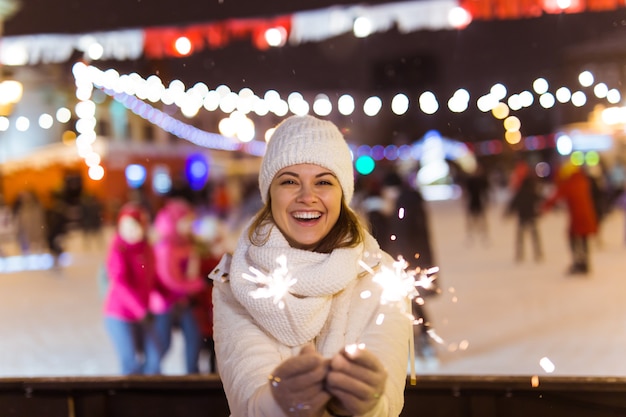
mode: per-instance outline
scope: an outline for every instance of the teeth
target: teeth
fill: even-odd
[[[293,214],[294,217],[300,219],[315,219],[321,217],[321,214],[319,213],[307,212],[298,212]]]

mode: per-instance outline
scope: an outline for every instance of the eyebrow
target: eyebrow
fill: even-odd
[[[299,174],[296,173],[291,171],[285,171],[277,175],[277,178],[288,175],[289,176],[299,177]],[[336,175],[331,171],[326,171],[315,175],[315,178],[319,178],[322,177],[329,175],[335,178],[336,178]]]

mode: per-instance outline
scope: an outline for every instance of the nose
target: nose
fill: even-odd
[[[309,186],[310,185],[303,184],[300,188],[300,189],[297,196],[297,201],[300,202],[310,203],[315,201],[317,200],[317,196],[313,187]]]

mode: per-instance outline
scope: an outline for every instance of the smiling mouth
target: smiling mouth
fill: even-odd
[[[296,212],[291,215],[297,220],[303,222],[311,222],[317,220],[321,218],[322,214],[318,212]]]

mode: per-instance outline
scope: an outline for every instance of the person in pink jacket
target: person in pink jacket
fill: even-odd
[[[156,282],[154,254],[151,246],[147,239],[147,231],[149,224],[147,214],[141,207],[133,203],[128,203],[121,208],[118,216],[117,229],[109,248],[106,264],[108,279],[108,286],[104,304],[105,326],[110,336],[120,361],[122,374],[160,374],[160,360],[161,354],[153,325],[149,312],[149,296]]]
[[[193,209],[186,201],[179,199],[171,199],[160,209],[155,218],[154,225],[157,236],[154,247],[156,259],[157,278],[158,283],[150,297],[150,308],[155,318],[155,324],[159,340],[164,349],[163,354],[167,353],[171,343],[171,337],[174,326],[178,326],[182,331],[185,344],[185,368],[187,373],[199,373],[198,364],[202,341],[199,325],[195,317],[190,300],[190,296],[201,291],[205,286],[205,282],[199,272],[199,260],[194,250],[192,238],[192,223],[195,216]]]

